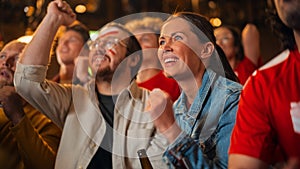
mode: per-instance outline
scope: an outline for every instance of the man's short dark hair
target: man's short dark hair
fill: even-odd
[[[67,27],[66,28],[66,32],[71,30],[79,33],[82,37],[84,41],[85,42],[86,42],[90,39],[89,30],[85,25],[79,22],[76,23],[71,25]]]

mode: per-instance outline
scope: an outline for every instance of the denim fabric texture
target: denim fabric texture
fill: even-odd
[[[164,153],[164,158],[167,162],[170,168],[187,168],[198,169],[203,168],[207,169],[216,168],[227,168],[228,160],[228,149],[230,142],[230,138],[233,127],[235,123],[236,115],[240,94],[242,87],[240,84],[227,79],[221,76],[216,75],[216,73],[208,69],[203,76],[202,86],[199,89],[194,101],[189,109],[186,106],[186,97],[184,93],[182,93],[178,100],[174,104],[174,111],[177,122],[183,131]]]

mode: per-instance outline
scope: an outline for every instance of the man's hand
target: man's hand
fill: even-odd
[[[76,19],[76,15],[73,11],[69,4],[67,2],[60,0],[56,0],[51,2],[50,2],[48,6],[47,13],[49,15],[55,15],[57,17],[57,21],[61,22],[61,25],[63,25],[67,26],[74,22]]]
[[[23,101],[21,97],[17,94],[14,87],[12,86],[2,86],[4,87],[0,88],[0,101],[5,114],[13,123],[15,125],[19,123],[25,114],[23,108]]]

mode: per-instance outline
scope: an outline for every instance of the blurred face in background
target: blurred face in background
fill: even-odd
[[[133,32],[133,33],[136,38],[141,46],[141,47],[143,50],[143,61],[141,70],[142,69],[147,67],[147,66],[156,66],[156,69],[161,67],[157,56],[157,50],[159,46],[158,43],[158,37],[152,30],[144,29],[138,29]],[[160,65],[158,66],[155,65]]]
[[[140,44],[142,48],[142,49],[153,48],[158,48],[158,37],[153,31],[146,29],[138,29],[133,32],[136,38]]]
[[[234,46],[234,38],[230,30],[224,27],[219,27],[214,30],[214,32],[216,39],[216,43],[221,47],[225,54],[228,60],[233,59],[236,57],[237,49],[238,48]]]
[[[56,53],[58,61],[60,64],[62,63],[66,65],[70,64],[74,64],[74,61],[75,59],[79,54],[85,42],[84,41],[83,37],[78,32],[71,30],[68,31],[62,34],[58,41],[58,45],[56,49]]]
[[[14,73],[16,68],[16,64],[20,54],[24,48],[26,44],[21,42],[13,41],[5,46],[0,53],[0,87],[2,87],[4,85],[13,85],[13,81]]]

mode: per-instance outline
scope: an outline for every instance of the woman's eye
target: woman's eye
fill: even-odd
[[[177,35],[176,35],[172,38],[176,41],[184,39],[180,36],[178,35]]]

